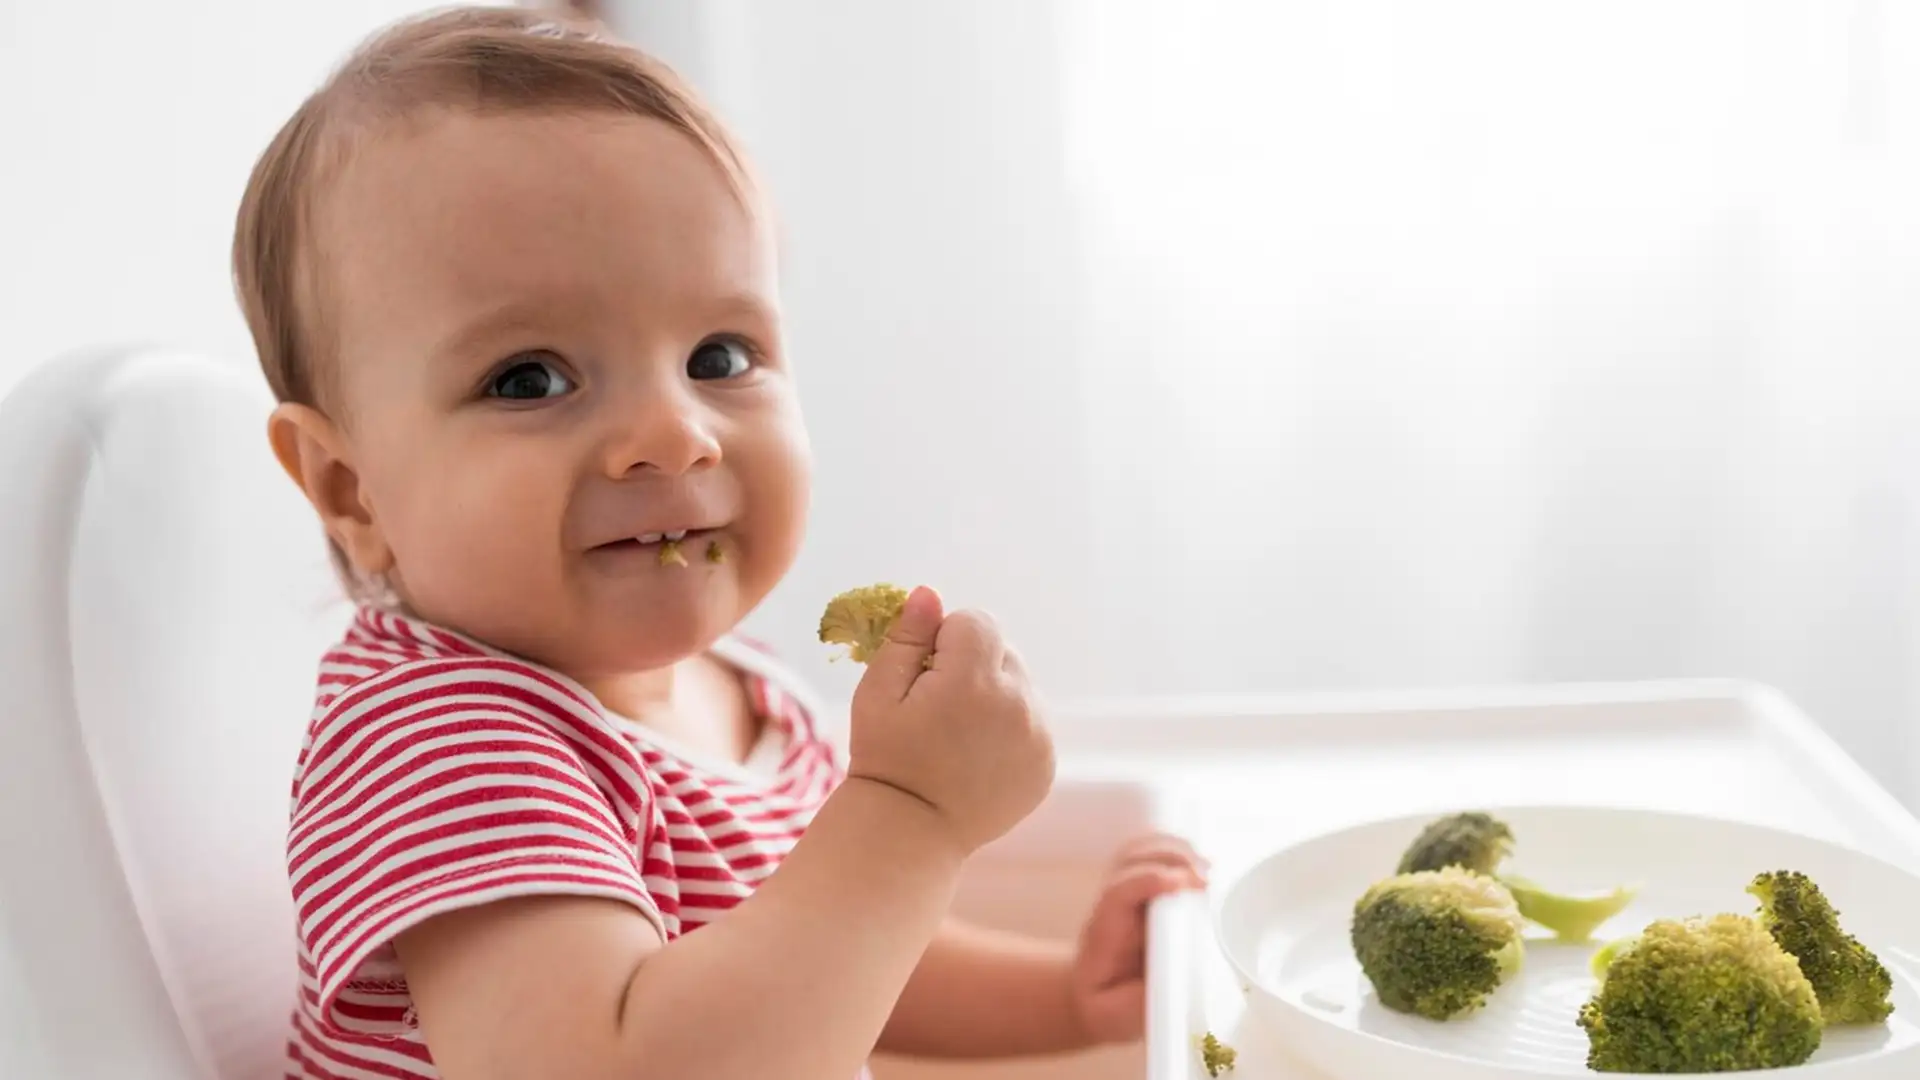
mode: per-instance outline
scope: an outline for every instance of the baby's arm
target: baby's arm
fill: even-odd
[[[612,1080],[663,1078],[846,1080],[860,1069],[947,908],[964,857],[1020,820],[1043,798],[1054,772],[1050,742],[1034,716],[1025,675],[988,619],[966,613],[943,619],[937,596],[918,590],[855,691],[849,779],[828,801],[777,873],[726,916],[665,946],[644,913],[619,902],[546,896],[488,904],[437,916],[397,936],[396,945],[428,1047],[446,1080],[485,1080],[553,1075]]]
[[[631,907],[612,901],[558,897],[508,901],[438,917],[396,941],[428,1046],[446,1080],[556,1076],[634,1080],[652,1077],[790,1077],[796,1080],[848,1080],[857,1073],[948,904],[963,853],[937,814],[921,801],[877,782],[852,779],[833,796],[777,874],[729,915],[664,947],[652,925]]]
[[[878,1048],[888,1053],[946,1059],[976,1059],[1048,1054],[1084,1048],[1094,1043],[1075,1005],[1072,976],[1075,951],[1071,945],[986,928],[954,919],[946,922],[927,950],[885,1028]]]
[[[928,949],[881,1037],[882,1050],[938,1058],[983,1058],[1058,1053],[1096,1045],[1137,1040],[1144,1031],[1147,906],[1160,895],[1206,886],[1206,864],[1187,843],[1169,835],[1146,835],[1127,843],[1115,855],[1106,882],[1075,943],[1070,945],[948,921]]]

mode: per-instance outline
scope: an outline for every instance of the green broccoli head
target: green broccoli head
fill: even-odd
[[[1767,1069],[1802,1064],[1820,1047],[1823,1026],[1818,999],[1796,960],[1755,920],[1737,915],[1718,915],[1711,918],[1656,921],[1634,940],[1612,944],[1598,993],[1580,1009],[1577,1022],[1589,1038],[1588,1067],[1598,1072],[1685,1073]]]
[[[831,599],[819,621],[818,638],[824,644],[840,644],[848,647],[848,658],[866,664],[879,649],[904,609],[909,594],[906,590],[890,584],[877,584],[848,590]]]
[[[1350,933],[1355,955],[1384,1006],[1441,1022],[1476,1010],[1523,962],[1522,919],[1508,890],[1493,879],[1455,866],[1398,875],[1374,884],[1355,904]]]
[[[1759,921],[1785,951],[1794,956],[1814,989],[1828,1025],[1875,1024],[1883,1022],[1894,1010],[1890,1000],[1893,979],[1875,954],[1839,926],[1839,914],[1808,875],[1793,871],[1774,871],[1758,875],[1746,890],[1760,901]]]
[[[1511,829],[1506,823],[1487,813],[1470,811],[1450,815],[1428,823],[1403,854],[1396,872],[1403,874],[1440,870],[1455,865],[1484,875],[1495,876],[1512,851],[1514,839]]]
[[[1637,889],[1622,886],[1596,895],[1572,896],[1554,893],[1525,878],[1506,872],[1502,867],[1514,849],[1514,835],[1508,823],[1486,812],[1469,811],[1449,815],[1429,823],[1403,853],[1397,872],[1405,874],[1456,866],[1496,878],[1510,890],[1523,917],[1549,930],[1565,941],[1586,941],[1602,925],[1625,909],[1637,895]]]

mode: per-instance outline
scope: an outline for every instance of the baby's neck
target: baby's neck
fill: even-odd
[[[762,734],[763,722],[753,709],[737,671],[711,655],[696,656],[664,670],[627,675],[587,684],[605,709],[677,743],[739,764],[747,757]]]
[[[587,685],[604,707],[611,711],[643,725],[653,726],[653,721],[673,711],[676,686],[681,682],[682,668],[695,661],[691,659],[661,669],[623,674],[594,680]]]

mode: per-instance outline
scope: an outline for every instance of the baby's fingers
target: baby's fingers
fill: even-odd
[[[1154,866],[1188,872],[1198,886],[1204,887],[1210,865],[1185,839],[1165,834],[1150,834],[1135,839],[1122,846],[1114,860],[1113,875],[1118,878],[1138,866]]]
[[[935,670],[956,672],[970,670],[986,673],[999,673],[1005,659],[1006,646],[997,626],[990,616],[978,611],[966,610],[948,615],[940,627],[935,646]]]
[[[914,682],[925,669],[943,625],[942,600],[932,589],[923,586],[913,590],[884,642],[871,659],[864,679],[891,701],[898,701],[906,697]]]

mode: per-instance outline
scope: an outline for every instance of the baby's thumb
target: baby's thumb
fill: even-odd
[[[884,641],[871,658],[862,681],[881,691],[891,700],[904,699],[915,681],[925,670],[927,658],[932,654],[936,638],[944,618],[942,600],[934,590],[921,585],[912,591]]]

